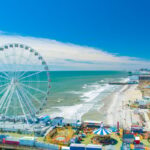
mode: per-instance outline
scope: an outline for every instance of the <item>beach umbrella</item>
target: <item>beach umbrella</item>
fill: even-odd
[[[103,136],[106,135],[110,134],[112,131],[109,129],[104,128],[103,123],[102,123],[99,129],[96,130],[92,133]]]

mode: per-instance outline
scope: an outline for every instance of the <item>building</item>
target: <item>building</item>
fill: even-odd
[[[64,118],[62,117],[55,117],[52,121],[52,126],[62,126],[63,124],[63,122]]]
[[[143,127],[138,125],[132,125],[131,127],[131,131],[134,133],[143,133]]]
[[[139,86],[138,87],[141,91],[142,92],[142,96],[150,96],[150,75],[140,75],[139,78]]]
[[[127,144],[135,142],[134,141],[134,135],[132,134],[124,134],[123,137],[123,143],[127,143]]]
[[[91,127],[95,127],[93,128],[97,127],[101,127],[100,126],[102,123],[102,121],[94,121],[90,120],[88,121],[89,120],[85,121],[81,124],[84,126]]]
[[[20,145],[27,146],[34,146],[36,139],[33,137],[23,137],[19,139],[19,141]]]
[[[74,127],[80,127],[81,126],[81,122],[79,120],[71,119],[64,119],[63,121],[63,125],[70,125]]]

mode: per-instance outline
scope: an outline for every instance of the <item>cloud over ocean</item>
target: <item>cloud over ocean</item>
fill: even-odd
[[[146,67],[150,65],[150,61],[142,60],[138,58],[129,57],[125,56],[121,56],[114,54],[109,53],[101,49],[90,47],[77,45],[70,43],[63,43],[55,40],[43,38],[32,37],[28,36],[24,36],[12,34],[13,35],[5,34],[7,33],[1,31],[0,34],[0,45],[3,45],[7,43],[22,43],[27,45],[35,49],[42,54],[42,55],[46,60],[51,70],[120,70],[136,68]]]

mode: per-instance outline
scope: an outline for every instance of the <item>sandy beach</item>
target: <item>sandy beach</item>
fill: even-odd
[[[116,125],[119,120],[120,125],[125,128],[130,128],[132,123],[134,122],[140,124],[141,122],[141,121],[138,115],[135,115],[132,110],[128,107],[126,106],[130,103],[136,100],[136,99],[140,99],[142,98],[142,94],[141,94],[140,90],[137,89],[137,85],[125,85],[118,91],[114,93],[112,94],[114,95],[110,95],[111,101],[108,108],[107,113],[106,119],[106,123],[112,125]]]

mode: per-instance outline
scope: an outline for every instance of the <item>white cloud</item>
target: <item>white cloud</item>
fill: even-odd
[[[3,45],[9,43],[22,43],[27,45],[35,49],[44,57],[51,69],[52,70],[120,70],[137,68],[144,67],[148,67],[150,64],[150,62],[142,60],[135,58],[124,56],[119,56],[103,51],[103,50],[85,46],[81,46],[69,43],[64,43],[49,39],[23,36],[15,35],[8,35],[2,34],[4,33],[0,31],[0,45]]]

